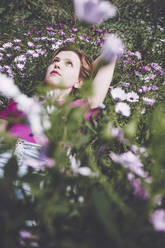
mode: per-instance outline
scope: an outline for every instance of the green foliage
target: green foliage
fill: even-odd
[[[15,56],[10,58],[6,56],[1,62],[1,66],[10,65],[13,71],[15,81],[23,93],[29,96],[39,94],[46,112],[47,106],[54,106],[54,111],[48,114],[52,126],[45,132],[50,142],[47,148],[47,155],[55,161],[54,167],[48,165],[39,169],[28,167],[26,173],[22,174],[14,154],[5,166],[0,168],[0,230],[1,236],[0,247],[5,248],[16,247],[35,247],[36,243],[39,247],[56,248],[91,248],[95,247],[132,248],[146,247],[155,248],[163,248],[165,243],[165,238],[163,232],[156,232],[150,222],[150,214],[157,208],[165,208],[165,187],[164,152],[165,142],[164,135],[165,131],[164,100],[164,74],[152,68],[151,63],[157,63],[163,68],[164,64],[165,50],[161,41],[164,37],[163,31],[164,25],[164,19],[161,8],[152,9],[156,1],[112,1],[118,6],[118,16],[112,20],[105,22],[98,27],[90,27],[86,24],[81,24],[73,14],[73,8],[72,1],[32,0],[13,1],[9,0],[0,2],[0,33],[2,34],[1,45],[6,41],[11,41],[15,38],[21,38],[21,51],[9,50]],[[41,40],[37,44],[47,51],[47,55],[34,58],[28,57],[24,71],[18,70],[14,61],[16,57],[27,52],[27,43],[37,37],[49,36],[46,26],[53,26],[56,40],[61,40],[65,38],[58,33],[59,26],[52,25],[61,23],[66,38],[70,37],[70,28],[79,27],[75,34],[75,43],[70,46],[80,47],[94,59],[101,53],[97,41],[104,37],[104,32],[96,33],[96,29],[105,30],[117,33],[124,42],[128,51],[139,51],[142,55],[142,60],[133,55],[125,54],[116,67],[112,87],[123,87],[123,82],[131,84],[124,88],[127,93],[131,90],[137,92],[143,86],[149,87],[151,83],[160,88],[139,94],[139,102],[130,102],[131,114],[128,118],[115,113],[116,102],[109,93],[105,100],[105,109],[101,110],[97,120],[91,119],[88,123],[84,119],[88,106],[72,107],[71,104],[75,98],[84,98],[91,93],[91,81],[86,81],[80,92],[70,95],[64,104],[60,105],[51,98],[47,99],[46,93],[48,89],[44,83],[45,72],[54,51],[49,49],[51,42],[45,43]],[[144,169],[148,174],[147,180],[152,179],[149,184],[145,179],[134,172],[135,179],[140,179],[142,191],[136,192],[128,178],[131,169],[110,159],[110,153],[121,154],[131,151],[141,160]],[[15,140],[1,131],[1,139],[0,153],[14,148]],[[150,72],[141,70],[142,66],[148,66],[155,75],[154,80],[147,81],[146,78]],[[154,106],[144,105],[143,96],[156,99]],[[78,169],[88,168],[89,175],[85,176],[74,169],[74,165]],[[3,109],[9,101],[1,96],[2,106]],[[123,136],[113,134],[114,128],[122,132]],[[156,196],[161,196],[161,205],[156,205]],[[22,231],[28,232],[28,239],[20,235]],[[148,191],[149,197],[144,197],[144,190]],[[89,36],[90,42],[85,40],[85,35]],[[68,21],[69,16],[73,18],[72,23]],[[141,76],[136,76],[135,71],[140,72]],[[159,5],[163,6],[163,2],[159,1]]]

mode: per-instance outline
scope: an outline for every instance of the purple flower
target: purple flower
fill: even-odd
[[[47,25],[46,30],[50,31],[54,31],[54,28],[50,26],[48,26]]]
[[[165,210],[163,209],[159,209],[155,211],[154,211],[151,216],[150,219],[151,222],[153,226],[156,231],[160,231],[165,232]]]
[[[15,63],[21,62],[22,64],[22,62],[25,63],[27,59],[25,55],[26,54],[22,54],[22,55],[16,57],[14,60]]]
[[[20,232],[20,237],[24,239],[27,239],[32,238],[32,235],[29,231],[23,230],[21,231]]]
[[[149,90],[151,90],[155,91],[159,89],[156,85],[154,85],[150,84],[149,86]]]
[[[78,30],[78,28],[74,28],[73,26],[72,30],[73,32],[77,32]]]
[[[27,50],[26,55],[33,55],[35,52],[35,50]]]
[[[62,25],[64,24],[60,23],[57,25],[61,28],[64,26]]]
[[[143,198],[141,199],[147,200],[149,197],[149,192],[145,189],[143,187],[141,183],[141,180],[139,178],[135,178],[135,176],[131,173],[128,174],[128,179],[130,182],[134,190],[134,194],[138,197]]]
[[[36,45],[35,48],[36,50],[41,48],[43,46],[41,45]]]
[[[37,53],[35,53],[33,54],[32,55],[33,58],[38,58],[39,56],[39,54]]]
[[[138,51],[137,52],[136,50],[135,55],[139,60],[142,59],[141,53]]]
[[[46,33],[50,36],[53,36],[57,33],[50,31],[49,31]]]
[[[10,58],[14,55],[11,54],[6,54],[7,57]]]
[[[140,78],[142,78],[142,74],[139,72],[135,70],[134,69],[134,74]]]
[[[70,36],[70,38],[74,38],[75,36],[75,34],[71,33]]]
[[[6,48],[0,47],[0,51],[2,51],[2,52],[6,50],[4,49]]]
[[[32,38],[34,42],[36,42],[40,41],[40,38],[39,37],[35,37],[33,38]]]
[[[65,32],[61,29],[59,29],[58,34],[61,36],[65,36]]]
[[[122,86],[127,87],[131,86],[130,85],[130,83],[122,82],[120,82]]]
[[[155,103],[155,99],[153,98],[151,98],[143,97],[143,100],[145,104],[151,106]]]
[[[17,69],[21,70],[22,71],[24,69],[25,65],[23,64],[17,63],[19,64],[16,64]]]
[[[144,71],[142,72],[147,71],[151,71],[151,68],[148,66],[143,66],[141,67],[141,71]]]
[[[128,51],[127,50],[127,55],[134,56],[136,54],[134,52]]]
[[[6,42],[8,43],[4,43],[3,46],[2,44],[3,48],[7,49],[12,47],[14,45],[10,42]]]
[[[84,0],[82,1],[78,0],[74,0],[75,13],[80,20],[85,21],[92,24],[99,24],[105,20],[106,20],[115,16],[117,12],[117,8],[113,5],[107,1],[93,0]]]
[[[149,75],[144,78],[145,82],[148,82],[150,80],[155,80],[153,79],[157,76],[151,73],[149,74],[147,74]]]
[[[115,138],[121,142],[125,142],[124,136],[122,130],[122,129],[114,127],[110,127],[111,131],[111,136]]]
[[[64,43],[64,44],[70,42],[70,43],[74,43],[75,39],[73,38],[69,38],[65,40]]]
[[[42,42],[43,41],[47,41],[48,37],[42,36],[44,37],[41,37]]]
[[[142,86],[141,88],[143,93],[145,93],[150,90],[147,86]]]
[[[1,54],[0,52],[0,60],[2,60],[3,56],[2,52]]]
[[[33,48],[35,45],[31,42],[27,42],[28,47]]]
[[[113,59],[117,57],[117,59],[121,59],[120,58],[123,54],[125,49],[124,45],[121,40],[117,36],[113,34],[109,34],[106,38],[105,42],[102,48],[102,52],[101,54],[102,58],[109,62],[113,60]]]
[[[69,17],[68,20],[68,22],[72,23],[72,17]]]
[[[90,38],[88,35],[84,35],[84,40],[88,42],[89,42]]]
[[[21,49],[21,47],[19,46],[17,46],[15,47],[14,48],[15,51],[20,51]]]
[[[29,32],[27,33],[22,34],[27,37],[31,35],[31,33]]]
[[[20,39],[16,39],[12,41],[16,44],[17,44],[21,43],[21,40]]]
[[[123,61],[125,64],[136,64],[136,61],[129,58],[128,59]]]

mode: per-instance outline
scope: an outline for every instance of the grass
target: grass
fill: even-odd
[[[106,109],[102,110],[96,122],[85,122],[83,115],[85,110],[81,108],[72,109],[66,104],[60,107],[55,104],[55,111],[50,116],[52,126],[46,133],[50,141],[46,154],[55,160],[55,167],[38,170],[28,167],[26,172],[22,175],[14,157],[1,171],[3,171],[0,181],[0,195],[2,204],[0,208],[0,220],[3,225],[1,243],[1,247],[34,247],[36,242],[41,247],[83,247],[87,248],[105,246],[103,247],[129,248],[150,247],[158,248],[164,247],[165,238],[163,233],[155,231],[150,219],[155,210],[165,208],[164,192],[164,129],[165,125],[164,106],[164,71],[164,59],[165,55],[164,42],[164,28],[163,1],[146,1],[142,2],[132,1],[113,1],[118,7],[119,15],[112,20],[107,21],[98,27],[92,27],[85,23],[80,23],[74,15],[71,1],[48,1],[40,0],[36,2],[31,0],[25,1],[1,1],[0,10],[0,32],[1,36],[0,45],[2,49],[5,42],[12,42],[13,46],[2,51],[1,70],[8,74],[12,74],[15,81],[23,93],[29,96],[36,94],[45,94],[45,88],[43,82],[46,68],[58,43],[74,37],[76,41],[68,40],[67,45],[80,47],[94,59],[99,55],[105,32],[118,34],[123,41],[127,50],[116,67],[110,90],[105,100]],[[127,93],[134,93],[133,98],[123,101],[129,105],[131,114],[128,118],[115,112],[117,102],[112,95],[112,90],[118,87],[122,88]],[[80,161],[81,167],[88,167],[96,176],[84,176],[74,173],[70,166]],[[112,153],[119,159],[119,154],[126,154],[131,151],[133,163],[128,164],[126,156],[124,162],[117,161]],[[23,66],[23,70],[19,69],[15,58],[20,59],[19,55],[27,55],[26,63],[20,62]],[[148,182],[134,170],[140,163],[141,169],[148,174]],[[6,140],[6,133],[1,136],[2,143],[13,147],[13,142]],[[2,108],[9,101],[4,97],[0,97]],[[74,157],[72,161],[67,156],[69,146]],[[27,231],[30,239],[21,236],[20,231]],[[28,50],[35,50],[38,45],[38,55],[36,56]],[[30,47],[28,42],[32,42],[36,48]],[[140,97],[135,102],[135,93]],[[21,39],[20,43],[15,42],[14,39]],[[54,104],[50,99],[46,104]],[[72,101],[75,95],[67,100]],[[30,195],[27,191],[30,186]],[[80,91],[80,95],[85,93]],[[159,198],[160,202],[155,200]]]

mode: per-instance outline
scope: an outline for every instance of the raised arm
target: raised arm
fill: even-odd
[[[116,56],[111,62],[99,68],[98,72],[97,72],[93,82],[92,90],[93,92],[92,96],[88,99],[90,106],[93,108],[97,107],[103,104],[104,100],[109,89],[110,84],[112,80],[116,62]],[[101,61],[101,56],[99,56],[94,62],[93,64],[94,70],[96,69],[98,65]]]

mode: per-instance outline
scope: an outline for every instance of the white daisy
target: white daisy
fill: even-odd
[[[131,116],[130,115],[130,108],[128,104],[126,103],[120,102],[116,104],[115,109],[116,113],[122,114],[123,115],[127,117]]]
[[[124,101],[126,99],[127,95],[124,90],[120,87],[117,87],[111,90],[111,94],[114,100],[118,101],[121,100],[119,101]]]
[[[127,94],[127,101],[132,102],[138,102],[139,100],[139,96],[136,92],[132,91],[128,93]]]

